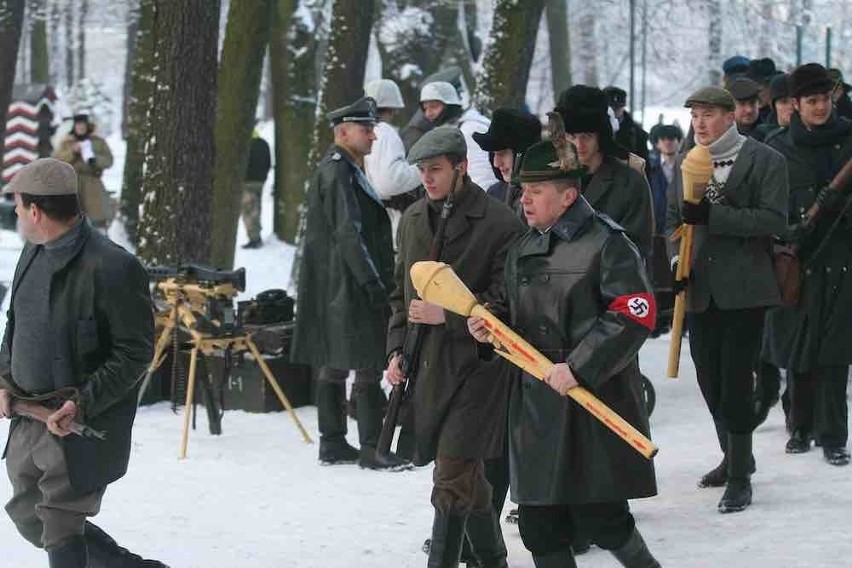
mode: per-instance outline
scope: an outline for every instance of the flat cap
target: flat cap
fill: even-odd
[[[329,112],[327,116],[333,125],[349,122],[355,122],[373,124],[377,123],[377,108],[376,101],[368,96],[360,98],[351,104]]]
[[[727,89],[736,101],[746,101],[752,99],[757,98],[761,88],[760,84],[748,78],[738,78],[728,84]]]
[[[72,195],[78,193],[78,181],[76,172],[70,164],[54,158],[42,158],[29,163],[18,171],[7,185],[3,187],[3,193],[24,193],[32,195],[43,196]]]
[[[410,164],[415,164],[421,161],[443,155],[453,155],[465,157],[467,153],[467,147],[464,136],[456,126],[445,125],[432,129],[421,137],[410,149],[407,159]]]
[[[552,141],[542,141],[530,147],[524,155],[520,170],[516,181],[523,183],[532,183],[562,179],[575,179],[580,178],[586,173],[586,169],[580,165],[576,155],[576,150],[569,141],[566,145],[566,160],[563,164]]]
[[[697,105],[702,105],[719,107],[729,111],[734,111],[736,107],[734,98],[728,91],[719,87],[709,86],[698,90],[688,97],[684,105],[687,108]]]

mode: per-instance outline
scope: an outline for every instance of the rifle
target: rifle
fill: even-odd
[[[416,373],[426,329],[425,324],[408,324],[402,350],[400,368],[405,381],[399,384],[394,385],[390,396],[385,419],[377,444],[377,454],[386,457],[389,453],[398,419],[402,401],[407,392],[410,381]],[[458,164],[455,168],[450,191],[445,200],[429,251],[429,260],[440,261],[444,245],[444,235],[454,204],[454,199],[456,188],[460,173]]]
[[[12,412],[16,415],[33,419],[46,424],[48,419],[55,411],[37,402],[18,398],[12,398]],[[81,437],[88,438],[95,438],[99,440],[106,440],[106,433],[102,431],[96,430],[80,422],[72,421],[68,427],[71,432]]]

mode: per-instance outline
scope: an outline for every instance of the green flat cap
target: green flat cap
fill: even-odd
[[[734,98],[729,92],[722,88],[718,87],[708,86],[700,89],[688,97],[683,107],[690,108],[695,105],[703,105],[719,107],[729,111],[734,111],[736,107]]]
[[[586,173],[586,169],[580,165],[576,158],[576,151],[571,143],[566,142],[566,160],[562,164],[556,149],[551,141],[542,141],[530,147],[524,155],[519,174],[516,181],[522,183],[531,183],[563,179],[576,179],[581,177]]]
[[[3,193],[9,194],[14,193],[23,193],[40,196],[72,195],[78,193],[78,184],[77,175],[74,169],[70,164],[54,158],[42,158],[28,164],[16,172],[10,182],[3,187]]]
[[[407,159],[410,164],[415,164],[421,161],[443,155],[453,155],[465,157],[467,153],[467,147],[464,136],[457,127],[445,125],[432,129],[421,137],[410,150]]]

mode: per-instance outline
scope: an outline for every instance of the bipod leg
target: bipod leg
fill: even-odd
[[[208,419],[208,424],[210,435],[221,435],[222,431],[221,421],[223,416],[219,409],[220,403],[216,399],[214,387],[208,359],[205,357],[201,359],[204,366],[200,385]]]
[[[286,410],[290,415],[300,432],[305,443],[312,444],[312,440],[302,424],[289,401],[281,388],[278,384],[256,346],[250,337],[246,337],[245,342],[248,347],[269,384]]]
[[[139,391],[137,401],[138,407],[149,385],[153,375],[162,364],[165,355],[165,351],[171,341],[172,329],[174,327],[170,319],[168,324],[165,325],[158,339],[153,357]]]
[[[199,344],[194,344],[191,351],[189,375],[187,385],[186,399],[184,413],[184,420],[182,436],[179,455],[179,459],[185,459],[186,457],[189,430],[190,418],[194,393],[196,370],[199,348]]]

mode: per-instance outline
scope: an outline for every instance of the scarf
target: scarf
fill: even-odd
[[[705,193],[706,198],[712,203],[724,203],[723,193],[725,184],[746,138],[738,132],[735,122],[722,136],[708,146],[713,160],[713,174]]]

